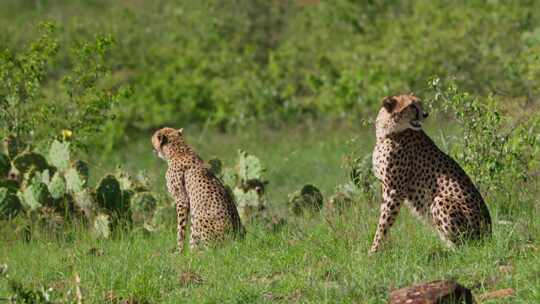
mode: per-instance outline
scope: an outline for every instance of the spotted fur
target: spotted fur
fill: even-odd
[[[178,233],[177,237],[179,252],[183,251],[186,226],[189,214],[190,220],[190,247],[195,248],[201,245],[207,245],[211,243],[221,243],[230,235],[243,236],[244,232],[234,201],[219,179],[214,176],[203,161],[189,145],[184,142],[182,129],[163,128],[153,133],[152,144],[156,153],[168,163],[168,167],[166,175],[167,188],[176,203],[178,226]]]
[[[491,221],[488,209],[481,195],[471,180],[459,165],[452,158],[441,151],[422,129],[421,124],[428,114],[423,112],[418,98],[413,95],[402,95],[385,98],[376,120],[376,144],[373,154],[373,167],[375,175],[382,182],[382,201],[379,222],[370,253],[378,251],[382,242],[396,218],[403,201],[419,217],[424,219],[436,229],[443,240],[450,246],[454,246],[468,239],[478,239],[491,233]]]

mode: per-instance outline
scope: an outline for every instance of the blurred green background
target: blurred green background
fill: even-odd
[[[106,130],[96,143],[108,150],[164,125],[182,127],[211,127],[223,131],[241,130],[253,125],[275,128],[311,121],[338,121],[343,124],[358,124],[361,119],[373,116],[381,96],[412,91],[421,96],[431,76],[451,77],[466,91],[480,95],[497,94],[505,97],[513,104],[536,104],[539,97],[540,1],[420,1],[348,0],[326,1],[229,0],[225,1],[127,1],[75,0],[71,1],[3,0],[0,4],[0,47],[19,51],[39,36],[38,23],[52,20],[58,27],[54,34],[60,48],[48,68],[43,90],[53,96],[58,89],[54,79],[70,68],[69,53],[72,48],[99,35],[110,35],[115,42],[104,58],[111,72],[100,83],[101,87],[112,90],[128,85],[132,93],[113,108],[115,120],[105,120]]]

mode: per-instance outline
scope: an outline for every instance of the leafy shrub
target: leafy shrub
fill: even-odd
[[[56,67],[58,54],[65,45],[61,45],[56,37],[56,26],[52,23],[43,23],[40,27],[40,36],[22,51],[6,48],[0,49],[0,137],[5,138],[9,135],[22,142],[32,141],[34,145],[60,137],[64,129],[64,135],[75,133],[72,140],[75,144],[83,145],[96,134],[110,117],[110,110],[127,91],[123,90],[113,90],[103,85],[103,80],[107,75],[109,68],[105,63],[105,57],[113,42],[112,38],[100,35],[92,42],[81,42],[69,51],[70,56],[61,68]]]
[[[534,111],[526,114],[517,113],[515,106],[508,108],[508,113],[503,112],[504,99],[499,96],[492,95],[485,97],[479,97],[459,89],[455,82],[449,81],[444,82],[435,77],[430,83],[434,98],[434,105],[455,116],[460,133],[459,137],[455,137],[455,143],[450,148],[450,152],[464,168],[480,188],[481,192],[486,196],[488,201],[497,198],[502,198],[500,211],[504,214],[514,214],[523,208],[518,208],[519,204],[532,201],[531,190],[529,186],[536,177],[534,171],[538,170],[540,150],[540,115]]]
[[[402,91],[425,89],[425,80],[433,75],[455,76],[457,85],[481,97],[496,88],[517,99],[525,98],[532,102],[538,102],[538,63],[539,3],[535,1],[497,3],[493,2],[447,1],[323,1],[306,6],[297,1],[202,1],[174,2],[161,0],[134,4],[112,1],[89,4],[80,2],[41,4],[39,10],[44,15],[62,15],[61,40],[54,44],[19,29],[35,17],[33,5],[9,1],[18,13],[16,18],[8,16],[0,21],[6,33],[0,39],[14,51],[29,37],[35,38],[43,52],[38,55],[47,60],[54,55],[62,60],[56,62],[35,60],[36,70],[42,74],[43,67],[52,74],[69,74],[68,89],[58,90],[56,78],[45,83],[29,73],[27,82],[49,96],[64,96],[55,106],[62,120],[53,120],[54,136],[62,129],[71,130],[82,127],[74,121],[84,117],[95,127],[106,121],[107,131],[100,144],[119,143],[126,131],[139,132],[167,124],[205,124],[227,129],[262,121],[274,124],[312,117],[336,118],[355,121],[361,116],[371,115],[380,97]],[[116,101],[118,96],[114,91],[110,97],[95,78],[82,75],[103,74],[108,62],[114,62],[114,72],[106,81],[114,86],[129,83],[134,88],[133,98],[115,113],[119,119],[112,122],[96,113],[110,114],[106,100]],[[95,43],[81,45],[78,52],[70,53],[64,44],[92,38],[96,32],[109,32],[116,38],[116,48],[106,36]],[[63,117],[59,112],[65,108],[75,111],[75,117]],[[85,16],[71,16],[70,11],[77,11],[83,7]],[[92,103],[94,110],[84,111]],[[83,89],[88,84],[95,90]]]

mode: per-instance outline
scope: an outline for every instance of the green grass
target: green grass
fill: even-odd
[[[263,224],[249,225],[246,240],[229,243],[222,248],[198,252],[188,252],[180,257],[175,252],[175,232],[173,226],[149,236],[140,231],[118,235],[110,240],[96,240],[86,231],[73,227],[57,236],[41,231],[30,243],[4,235],[0,244],[0,264],[8,264],[8,276],[30,287],[52,287],[58,295],[74,294],[76,274],[80,276],[84,303],[102,303],[112,294],[118,299],[134,297],[143,303],[323,303],[386,303],[389,290],[417,282],[444,279],[454,279],[471,288],[476,295],[502,288],[515,288],[515,297],[492,301],[488,303],[540,303],[540,258],[538,254],[540,234],[539,205],[523,205],[519,217],[509,218],[502,224],[499,220],[499,203],[489,205],[495,225],[493,238],[481,244],[472,244],[453,251],[445,248],[433,231],[414,218],[404,208],[382,252],[373,256],[367,256],[378,218],[378,208],[376,204],[359,201],[341,214],[325,211],[311,216],[299,217],[287,216],[287,223],[280,231],[274,231]],[[344,152],[357,151],[359,156],[372,149],[372,131],[346,129],[332,126],[275,131],[262,130],[248,131],[241,135],[226,135],[213,132],[187,131],[188,138],[205,159],[219,155],[228,166],[232,164],[238,148],[242,148],[260,157],[267,167],[268,191],[271,204],[282,211],[288,193],[308,182],[320,186],[327,198],[335,186],[347,180],[346,170],[340,168]],[[118,162],[130,169],[147,169],[155,187],[164,190],[163,179],[164,163],[152,156],[148,139],[144,138],[105,161],[94,160],[103,172],[109,170]],[[0,278],[0,297],[8,296],[6,280]],[[354,144],[346,144],[354,135],[361,139]]]

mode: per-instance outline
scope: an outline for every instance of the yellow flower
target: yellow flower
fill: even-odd
[[[63,129],[61,133],[62,133],[63,140],[67,140],[71,138],[72,136],[72,131],[70,130]]]

